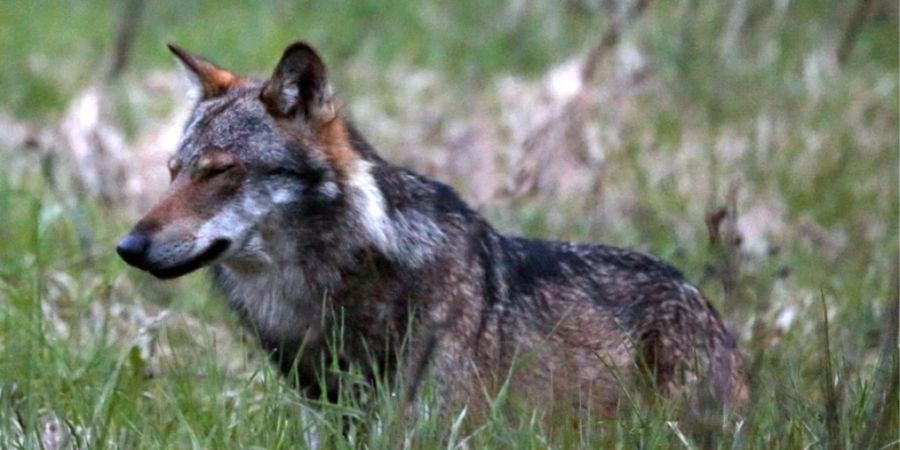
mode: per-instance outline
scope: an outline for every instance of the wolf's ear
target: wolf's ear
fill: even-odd
[[[232,87],[241,83],[242,79],[227,70],[223,69],[199,56],[194,55],[173,44],[167,44],[168,48],[177,58],[189,76],[193,86],[199,94],[201,100],[215,97],[222,94]]]
[[[326,68],[320,57],[310,45],[297,41],[286,49],[273,74],[261,91],[260,98],[272,115],[277,117],[292,118],[300,116],[314,123],[324,123],[333,119],[336,115],[332,90],[326,78]]]

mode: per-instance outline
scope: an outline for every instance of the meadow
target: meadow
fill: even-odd
[[[699,448],[897,448],[900,444],[900,373],[898,356],[898,219],[900,215],[898,139],[898,7],[896,2],[786,0],[680,1],[372,1],[178,2],[38,0],[6,2],[0,13],[0,266],[0,448]],[[164,43],[174,42],[241,73],[266,77],[286,45],[301,38],[322,50],[336,87],[357,125],[386,158],[448,182],[504,232],[564,240],[599,241],[646,251],[670,261],[705,292],[736,334],[748,360],[752,397],[745,409],[691,424],[678,405],[663,398],[618,417],[578,425],[544,411],[511,411],[502,404],[475,422],[465,410],[437,414],[427,385],[419,413],[410,418],[387,389],[370,393],[365,406],[350,397],[333,404],[305,399],[282,380],[200,272],[166,283],[127,267],[115,254],[114,245],[166,185],[164,159],[186,105],[178,70]]]

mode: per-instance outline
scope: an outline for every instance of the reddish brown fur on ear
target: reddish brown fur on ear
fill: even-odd
[[[332,166],[340,173],[347,174],[350,170],[353,163],[360,157],[353,149],[345,122],[338,116],[323,125],[318,130],[319,138],[323,144],[325,153]]]
[[[286,48],[272,75],[260,91],[260,100],[272,116],[278,119],[279,126],[290,135],[301,140],[313,139],[315,147],[321,149],[332,166],[340,173],[346,175],[359,157],[351,144],[347,126],[341,116],[338,103],[327,80],[326,68],[321,58],[311,46],[303,42],[295,42]]]
[[[184,66],[192,77],[199,90],[201,95],[201,99],[209,99],[220,95],[224,93],[229,89],[242,83],[243,79],[203,58],[190,53],[173,44],[167,44],[169,49],[179,60]]]
[[[305,143],[314,149],[322,152],[329,163],[341,176],[346,176],[351,170],[355,162],[360,159],[360,155],[354,150],[346,123],[336,107],[333,118],[325,122],[312,125],[289,120],[282,120],[276,121],[276,125],[289,139]]]

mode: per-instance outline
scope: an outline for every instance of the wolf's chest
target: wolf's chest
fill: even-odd
[[[303,272],[295,268],[271,266],[261,270],[249,272],[240,272],[223,265],[216,267],[215,281],[220,289],[224,292],[230,304],[259,336],[267,340],[287,342],[302,339],[311,324],[316,323],[320,318],[321,303],[316,301]]]

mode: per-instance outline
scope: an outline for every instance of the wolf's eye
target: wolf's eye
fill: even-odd
[[[201,157],[197,165],[197,173],[201,176],[206,177],[210,177],[224,173],[237,166],[231,157],[230,157],[219,154],[213,154]]]
[[[226,172],[235,167],[235,164],[229,164],[227,165],[219,165],[206,167],[200,170],[201,174],[206,177],[210,177],[218,175]]]
[[[238,162],[236,156],[230,152],[217,147],[210,147],[201,155],[196,164],[195,175],[196,177],[210,178],[229,171],[234,168],[238,167]]]

